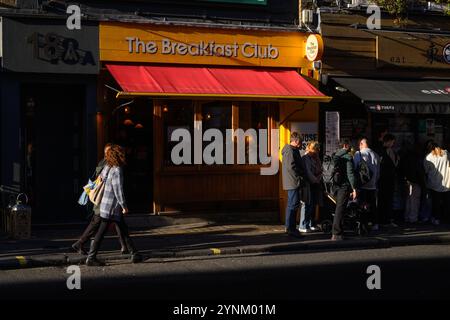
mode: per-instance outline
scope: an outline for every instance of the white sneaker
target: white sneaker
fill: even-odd
[[[303,228],[299,228],[299,232],[304,233],[308,233],[309,231],[309,229]]]
[[[318,231],[319,230],[318,227],[315,227],[314,226],[310,227],[310,230],[313,231]]]
[[[432,224],[435,225],[440,225],[440,220],[438,219],[434,219],[433,217],[432,222]]]

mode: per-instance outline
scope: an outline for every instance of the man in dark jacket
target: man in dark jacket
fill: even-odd
[[[296,227],[296,220],[297,212],[301,205],[300,198],[300,189],[302,185],[304,170],[303,164],[299,149],[301,145],[300,135],[296,132],[292,132],[290,139],[290,144],[285,145],[282,150],[282,177],[283,189],[288,191],[288,200],[286,210],[286,220],[285,224],[286,228],[286,233],[291,236],[300,237],[300,234]]]
[[[338,150],[333,157],[334,171],[335,180],[334,187],[334,193],[336,201],[336,207],[333,221],[332,234],[331,240],[343,240],[343,229],[342,225],[344,212],[348,203],[350,194],[354,200],[357,196],[356,191],[356,181],[354,169],[353,158],[350,152],[351,148],[351,145],[348,139],[342,139],[340,142],[341,149]]]

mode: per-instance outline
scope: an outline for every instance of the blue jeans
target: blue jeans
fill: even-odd
[[[290,231],[295,231],[296,229],[296,218],[297,212],[301,204],[300,203],[300,192],[299,188],[291,190],[288,190],[288,200],[286,209],[285,224],[287,230]]]
[[[304,206],[304,210],[301,210],[300,224],[299,228],[304,229],[309,229],[313,226],[315,226],[315,216],[316,202],[312,200],[309,204],[305,204]]]

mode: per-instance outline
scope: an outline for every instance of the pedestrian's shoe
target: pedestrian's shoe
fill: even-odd
[[[341,235],[332,235],[331,240],[334,241],[339,241],[343,240],[343,236]]]
[[[71,246],[74,251],[81,255],[87,255],[87,253],[78,241],[76,242]]]
[[[310,229],[310,231],[315,232],[315,231],[319,231],[319,228],[315,226],[311,226]]]
[[[99,259],[93,258],[87,258],[86,262],[86,266],[104,266],[105,264],[104,262],[97,260]]]
[[[121,250],[121,254],[124,255],[129,254],[130,253],[128,249],[129,248],[126,248],[122,247]]]
[[[301,228],[299,230],[300,233],[310,233],[312,230],[313,229]]]
[[[141,254],[139,253],[136,253],[132,254],[131,258],[131,262],[134,263],[138,263],[143,261],[143,258]]]
[[[440,225],[440,220],[438,219],[431,218],[433,219],[431,220],[433,225]]]
[[[302,237],[301,233],[297,230],[289,230],[291,231],[287,231],[288,236],[298,238],[302,238]]]

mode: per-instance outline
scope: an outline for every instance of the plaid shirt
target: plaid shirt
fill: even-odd
[[[121,167],[110,167],[107,164],[102,171],[102,178],[105,182],[105,187],[103,196],[101,201],[100,208],[100,215],[102,218],[115,220],[118,221],[120,220],[122,213],[122,209],[127,207],[126,204],[123,189],[123,172]]]

